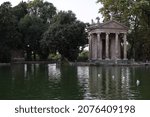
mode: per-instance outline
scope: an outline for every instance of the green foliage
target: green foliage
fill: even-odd
[[[83,61],[83,62],[88,60],[89,52],[87,51],[82,51],[81,54],[80,52],[77,60],[79,61]]]
[[[43,0],[33,0],[35,1],[31,1],[27,4],[27,8],[28,14],[27,14],[20,20],[19,24],[19,28],[22,34],[23,34],[23,38],[24,48],[27,53],[27,60],[31,60],[32,58],[32,52],[34,56],[34,60],[36,60],[36,54],[38,54],[41,60],[46,59],[47,59],[48,55],[49,55],[49,51],[48,47],[43,44],[40,45],[40,42],[42,38],[42,34],[46,31],[48,27],[52,17],[54,16],[56,12],[56,8],[54,7],[52,3],[47,2],[43,2]]]
[[[27,8],[27,3],[22,1],[23,2],[21,2],[16,6],[13,8],[13,13],[16,17],[18,21],[19,22],[21,18],[22,18],[28,13]]]
[[[36,60],[37,55],[40,59],[44,60],[48,58],[49,54],[50,53],[54,53],[58,52],[60,53],[62,58],[66,58],[71,61],[72,61],[76,60],[79,52],[81,51],[80,48],[84,48],[84,46],[87,42],[87,35],[85,31],[86,24],[77,20],[75,14],[70,11],[66,12],[60,11],[60,12],[56,14],[56,9],[53,5],[52,3],[46,2],[42,0],[35,0],[31,1],[25,2],[20,2],[17,6],[13,7],[11,7],[11,3],[7,2],[3,3],[0,7],[0,42],[1,40],[0,47],[0,62],[9,62],[11,59],[11,54],[17,52],[17,50],[20,50],[25,52],[24,54],[26,58],[26,60],[32,60],[32,59]],[[55,56],[51,58],[57,59],[61,56]]]
[[[42,40],[42,35],[48,28],[52,18],[56,13],[56,8],[52,5],[54,4],[47,2],[42,1],[44,0],[34,0],[32,1],[28,1],[28,3],[21,1],[17,6],[13,7],[11,7],[11,3],[9,2],[4,2],[0,7],[0,42],[1,40],[0,47],[0,62],[6,62],[10,61],[11,57],[12,50],[16,50],[20,49],[24,50],[26,55],[27,55],[27,60],[31,60],[33,55],[35,61],[37,53],[41,59],[47,59],[47,58],[49,54],[49,49],[47,46],[40,44],[41,38]]]
[[[19,28],[22,33],[24,38],[23,43],[24,41],[24,47],[26,51],[29,51],[29,53],[33,52],[35,56],[35,54],[36,54],[38,50],[40,45],[39,44],[40,39],[41,41],[41,36],[45,30],[45,25],[42,20],[42,19],[34,15],[28,15],[28,13],[25,17],[20,20],[19,24]],[[32,58],[28,58],[26,59],[30,59]],[[35,57],[34,59],[36,59]]]
[[[50,54],[49,56],[49,60],[55,61],[59,61],[61,59],[61,55],[57,53],[58,54]]]
[[[66,57],[69,61],[73,61],[76,60],[79,52],[80,52],[79,48],[81,47],[79,46],[84,46],[87,42],[87,37],[86,39],[87,34],[85,32],[85,25],[84,23],[77,20],[76,21],[75,13],[74,15],[71,11],[65,12],[61,11],[53,18],[52,23],[47,31],[44,33],[42,42],[45,43],[47,43],[47,45],[50,49],[50,50],[54,52],[58,51],[61,54],[62,58]]]
[[[17,26],[17,21],[15,15],[13,15],[12,6],[11,8],[11,3],[9,2],[4,2],[0,7],[0,43],[1,41],[0,46],[0,62],[5,62],[6,60],[6,62],[10,61],[11,55],[11,50],[14,49],[20,49],[21,47],[21,38],[20,40],[21,35],[18,31]]]
[[[47,2],[42,1],[44,0],[32,0],[34,1],[30,1],[28,4],[28,9],[29,13],[39,17],[42,19],[43,19],[44,23],[49,22],[51,22],[52,17],[56,14],[56,8],[52,5],[54,4]]]

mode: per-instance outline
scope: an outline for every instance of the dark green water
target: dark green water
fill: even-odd
[[[84,66],[77,66],[79,67],[68,66],[60,67],[55,64],[17,64],[9,66],[0,66],[0,99],[28,99],[48,100],[55,99],[73,99],[71,100],[78,99],[120,99],[118,100],[125,99],[125,100],[132,99],[138,100],[141,99],[150,99],[150,68],[146,67],[100,67],[90,66],[92,67]]]

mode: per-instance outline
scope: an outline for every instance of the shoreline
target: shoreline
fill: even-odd
[[[150,62],[138,62],[124,63],[108,63],[107,61],[103,63],[99,62],[69,62],[68,65],[75,66],[150,66]],[[53,61],[19,61],[15,62],[5,63],[0,63],[0,66],[3,66],[17,64],[60,64],[60,62],[55,62],[57,61],[53,62],[55,61],[51,62]],[[65,65],[67,65],[66,63]]]
[[[56,63],[58,62],[46,61],[17,61],[13,62],[5,63],[0,63],[0,66],[5,65],[19,64],[51,64]]]
[[[150,63],[140,63],[142,62],[139,63],[137,62],[129,64],[124,64],[120,63],[116,64],[108,64],[110,63],[106,64],[97,63],[87,62],[72,62],[69,64],[79,66],[150,66]]]

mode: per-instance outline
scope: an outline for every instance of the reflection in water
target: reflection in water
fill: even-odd
[[[89,67],[85,67],[81,66],[83,67],[77,67],[77,72],[79,81],[83,88],[84,93],[83,98],[86,99],[92,99],[92,97],[90,95],[89,82]]]
[[[112,67],[80,66],[77,67],[73,66],[58,66],[55,64],[14,64],[10,66],[0,66],[0,99],[57,99],[150,99],[150,95],[149,91],[150,87],[150,67]]]
[[[83,92],[82,87],[78,81],[77,74],[77,69],[78,68],[69,66],[59,67],[55,65],[57,64],[15,64],[11,66],[7,66],[7,71],[5,71],[5,69],[0,68],[0,76],[1,80],[0,85],[1,85],[0,90],[1,94],[0,95],[0,99],[83,99]],[[3,82],[3,87],[1,84],[3,79],[7,81],[8,82]],[[5,72],[2,72],[4,70]],[[4,90],[6,89],[7,91]]]
[[[48,64],[48,77],[51,79],[52,76],[57,76],[54,78],[59,78],[60,76],[60,69],[55,65],[57,64]]]
[[[97,99],[139,99],[141,98],[137,87],[135,81],[135,77],[132,77],[135,70],[134,68],[124,67],[90,67],[90,73],[89,71],[90,77],[90,86],[89,84],[91,94]]]

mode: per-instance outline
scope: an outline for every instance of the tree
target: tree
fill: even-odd
[[[37,54],[39,55],[41,59],[46,59],[48,57],[49,53],[48,48],[45,47],[47,46],[41,45],[39,44],[42,38],[41,37],[42,35],[47,29],[50,24],[50,22],[52,18],[55,14],[56,13],[56,9],[53,5],[52,3],[47,2],[43,2],[43,0],[36,0],[32,1],[29,1],[28,5],[22,3],[20,6],[23,6],[21,10],[25,15],[26,11],[24,8],[26,8],[27,5],[27,8],[28,13],[20,20],[19,27],[20,30],[23,35],[23,38],[24,48],[27,54],[27,60],[32,60],[32,54],[33,52],[34,60],[36,60],[36,56]],[[18,8],[19,7],[15,8],[18,9]]]
[[[43,2],[43,0],[32,0],[34,1],[30,1],[28,4],[28,11],[29,13],[39,17],[42,19],[43,19],[44,23],[51,22],[51,20],[56,13],[56,7],[53,7],[55,6],[51,3],[47,2]]]
[[[38,17],[37,17],[34,15],[28,15],[28,14],[23,18],[21,19],[19,24],[19,28],[22,33],[24,38],[23,43],[24,41],[24,48],[27,54],[27,60],[32,60],[32,52],[34,56],[34,60],[36,60],[36,54],[38,54],[38,50],[41,48],[39,48],[40,44],[39,46],[39,42],[41,39],[41,35],[44,33],[45,29],[45,24],[44,24],[42,19]]]
[[[84,46],[87,42],[87,35],[85,31],[85,27],[86,25],[82,22],[78,21],[75,16],[75,14],[70,11],[67,12],[61,11],[52,19],[52,22],[48,30],[44,33],[43,38],[41,42],[42,44],[44,43],[49,47],[51,51],[56,52],[58,51],[61,54],[62,58],[66,58],[70,61],[73,61],[77,59],[78,54],[80,51],[80,47],[84,47]]]
[[[13,7],[13,13],[16,17],[18,21],[18,23],[21,19],[22,18],[27,14],[28,14],[28,9],[27,8],[28,4],[27,3],[22,1],[23,2],[20,2],[17,6]]]
[[[9,62],[11,58],[11,50],[20,49],[21,45],[21,41],[20,39],[21,35],[18,31],[17,26],[17,22],[16,18],[13,14],[12,7],[11,8],[11,3],[9,2],[4,2],[0,7],[0,43],[1,41],[0,46],[0,61],[3,62]]]

